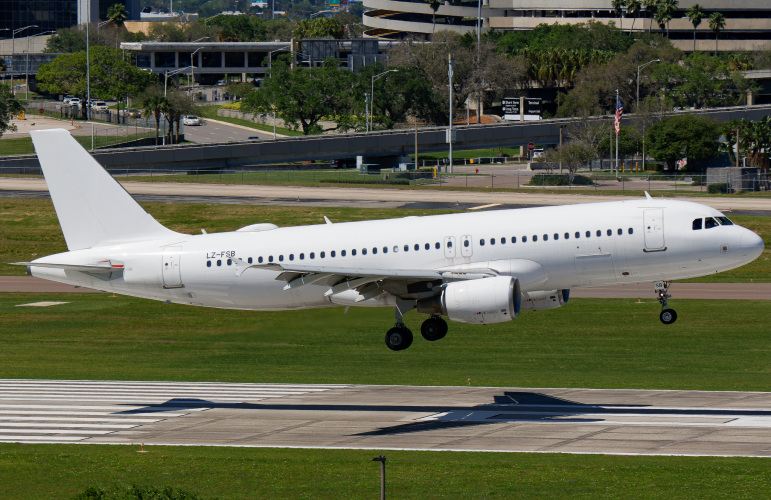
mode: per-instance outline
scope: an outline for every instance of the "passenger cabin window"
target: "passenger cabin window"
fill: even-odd
[[[586,231],[585,236],[587,237],[585,238],[589,238],[591,237],[591,233],[590,231]]]
[[[253,262],[252,256],[251,258],[250,256],[247,260],[248,264],[252,264]]]
[[[631,228],[628,228],[628,234],[631,234],[629,235],[633,234],[633,228],[629,227]]]
[[[713,228],[718,226],[719,224],[716,219],[715,219],[711,217],[707,217],[706,219],[705,217],[705,229],[708,229]]]
[[[440,243],[438,242],[436,242],[435,245],[435,249],[440,249],[441,247]]]
[[[468,248],[470,244],[470,241],[468,240],[464,240],[464,247]],[[417,246],[416,244],[416,248],[417,250]]]
[[[500,240],[501,240],[501,244],[505,244],[506,242],[506,237],[501,237]]]
[[[548,234],[544,234],[543,236],[543,240],[546,241],[548,241]]]
[[[538,241],[538,237],[537,235],[533,235],[532,237],[532,241],[534,242]]]
[[[700,218],[696,219],[694,219],[692,223],[692,230],[701,230],[702,228],[702,219]]]
[[[516,236],[512,236],[511,239],[511,243],[514,244],[518,241],[517,240]]]
[[[522,242],[525,243],[527,242],[527,236],[522,236]]]
[[[617,229],[617,234],[620,235],[624,234],[623,233],[623,230],[620,228]]]
[[[606,234],[607,232],[607,236],[612,236],[613,233],[611,229],[607,229]]]
[[[424,250],[428,250],[430,249],[430,245],[429,243],[425,243],[424,248],[426,249]]]
[[[596,236],[599,237],[601,237],[602,233],[601,230],[597,230],[596,232]]]
[[[479,246],[484,246],[485,244],[485,239],[481,239],[479,243],[481,245]]]
[[[409,251],[409,245],[404,245],[403,249],[404,249],[405,252]]]

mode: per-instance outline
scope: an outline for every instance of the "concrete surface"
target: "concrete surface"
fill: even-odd
[[[560,205],[606,201],[640,199],[636,197],[566,194],[553,194],[545,192],[522,193],[442,190],[417,190],[354,188],[244,185],[224,184],[137,182],[121,182],[130,194],[169,196],[221,196],[239,198],[269,198],[341,200],[400,202],[444,202],[493,206],[498,204],[538,206],[545,205]],[[771,198],[683,197],[677,199],[701,203],[722,211],[743,210],[771,211]],[[44,179],[12,178],[0,178],[0,190],[21,191],[48,191]]]
[[[57,442],[162,445],[200,445],[246,447],[301,447],[347,449],[390,449],[618,454],[771,457],[771,392],[733,392],[519,388],[322,385],[12,380],[0,380],[0,442]]]

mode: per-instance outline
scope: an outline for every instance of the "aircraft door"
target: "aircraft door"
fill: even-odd
[[[456,247],[455,249],[456,244],[454,236],[448,236],[444,238],[444,251],[445,257],[450,259],[455,258],[456,254]]]
[[[661,251],[666,250],[664,238],[663,219],[663,209],[660,208],[656,209],[648,209],[644,210],[644,242],[646,251]]]
[[[180,266],[181,260],[181,247],[166,247],[163,254],[162,275],[164,284],[164,288],[180,288],[184,286],[181,279],[181,270]]]
[[[471,257],[473,252],[472,236],[468,235],[463,235],[461,238],[461,256],[466,257]]]

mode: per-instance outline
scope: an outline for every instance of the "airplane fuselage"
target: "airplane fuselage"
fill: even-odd
[[[762,246],[757,235],[737,225],[716,225],[695,230],[693,220],[709,218],[717,221],[723,214],[703,205],[666,199],[650,199],[577,205],[534,208],[280,228],[262,224],[250,230],[212,234],[186,235],[158,240],[110,245],[53,255],[35,262],[113,262],[117,272],[107,275],[72,270],[32,267],[33,275],[66,283],[152,299],[210,307],[267,310],[296,309],[347,304],[345,296],[328,295],[328,285],[319,284],[287,289],[285,281],[276,279],[282,272],[265,267],[301,265],[358,269],[422,269],[446,273],[469,272],[482,267],[519,280],[522,292],[680,279],[721,272],[755,260]],[[393,300],[361,300],[356,305],[393,306]]]

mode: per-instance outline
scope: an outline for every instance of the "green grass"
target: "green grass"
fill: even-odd
[[[177,231],[188,233],[199,233],[201,229],[213,232],[234,230],[256,222],[272,222],[280,226],[287,226],[319,223],[325,215],[335,222],[401,217],[411,215],[426,215],[455,212],[456,210],[369,209],[334,207],[295,207],[173,203],[147,203],[144,207],[163,224]],[[27,261],[46,255],[66,251],[60,228],[50,200],[0,198],[0,275],[22,275],[26,270],[17,266],[9,266],[8,262]],[[765,251],[756,261],[737,269],[694,280],[705,282],[771,282],[771,217],[731,216],[735,222],[751,229],[764,237]]]
[[[272,312],[238,311],[199,308],[106,294],[0,293],[0,378],[25,378],[384,384],[429,385],[464,385],[470,377],[473,386],[628,388],[771,391],[771,342],[768,335],[768,301],[671,300],[679,315],[678,323],[667,327],[658,322],[659,305],[652,297],[640,304],[634,299],[574,299],[565,307],[548,311],[523,311],[515,321],[485,327],[453,323],[447,339],[431,344],[418,336],[410,349],[395,354],[384,345],[384,332],[394,324],[391,308],[352,308],[346,315],[343,308]],[[64,301],[69,303],[46,308],[15,306],[42,300]],[[409,313],[404,322],[417,333],[423,315]]]
[[[237,118],[217,115],[217,110],[221,107],[218,105],[198,105],[196,108],[196,113],[205,118],[213,119],[237,125],[245,126],[251,128],[272,133],[274,129],[272,125],[268,125]],[[303,135],[302,131],[294,130],[280,127],[276,127],[276,132],[281,135],[290,136],[301,136]]]
[[[7,498],[41,499],[70,498],[92,485],[113,490],[129,484],[175,487],[196,494],[201,498],[378,498],[380,490],[380,465],[371,461],[380,452],[353,450],[310,450],[146,446],[147,453],[137,453],[138,446],[34,445],[0,444],[0,496]],[[771,488],[771,473],[766,459],[670,457],[619,457],[594,455],[525,454],[387,451],[387,498],[455,498],[462,499],[503,498],[736,498],[765,498]]]

